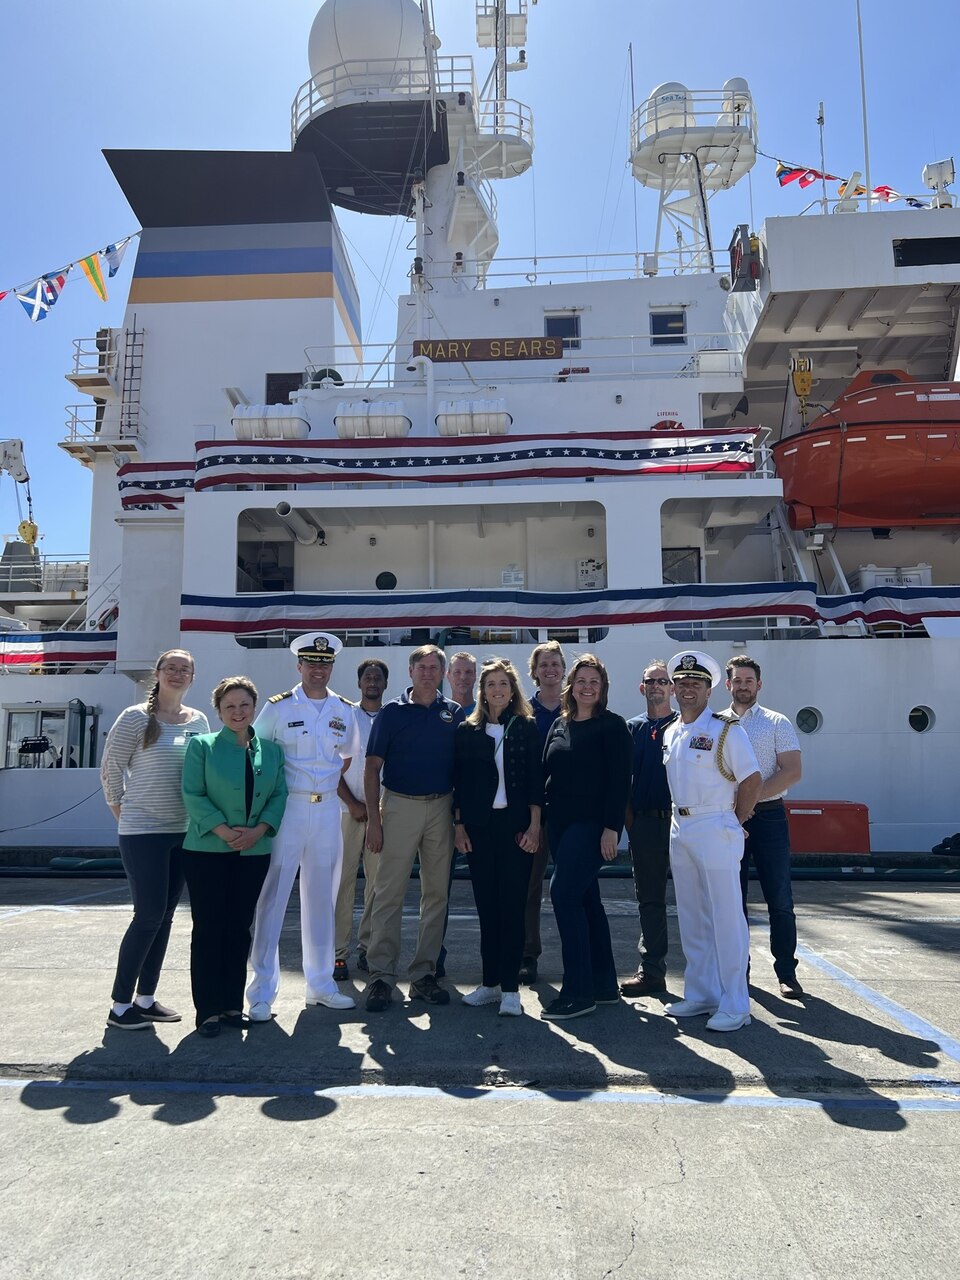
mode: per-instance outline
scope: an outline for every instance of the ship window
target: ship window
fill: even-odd
[[[5,764],[6,768],[44,768],[56,766],[62,762],[66,723],[66,709],[11,710],[7,717]]]
[[[799,710],[796,716],[796,725],[799,731],[805,734],[814,734],[822,727],[823,719],[821,713],[814,707],[804,707]]]
[[[686,345],[686,317],[684,309],[674,309],[670,310],[651,310],[650,315],[651,346],[680,345]]]
[[[545,316],[544,327],[544,337],[562,337],[564,350],[579,350],[581,346],[580,314],[563,313],[563,314]]]
[[[376,576],[375,583],[376,588],[381,591],[389,591],[393,590],[397,587],[398,581],[396,575],[390,571],[383,571]]]
[[[663,581],[665,585],[674,585],[697,584],[701,582],[701,553],[698,547],[664,547],[661,552]]]
[[[935,725],[935,715],[929,707],[920,705],[913,707],[909,714],[909,725],[915,732],[924,733],[930,730]]]
[[[266,373],[264,405],[289,404],[291,394],[300,390],[304,383],[304,374],[300,371],[291,373]]]

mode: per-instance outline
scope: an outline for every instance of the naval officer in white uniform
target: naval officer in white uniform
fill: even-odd
[[[668,664],[681,717],[664,732],[663,755],[673,803],[670,839],[670,856],[682,945],[686,961],[683,1000],[666,1006],[666,1013],[677,1018],[709,1014],[708,1030],[730,1032],[750,1024],[747,972],[749,936],[740,893],[740,865],[744,850],[743,822],[750,816],[761,787],[761,773],[749,739],[733,715],[713,713],[708,706],[710,694],[723,677],[719,666],[710,656],[697,650],[676,654]]]
[[[341,775],[362,746],[353,705],[328,688],[334,661],[343,645],[337,638],[321,631],[299,636],[289,647],[297,660],[301,681],[290,691],[272,696],[255,721],[255,733],[283,747],[288,795],[287,807],[273,846],[270,867],[257,905],[251,958],[253,976],[246,993],[251,1021],[268,1022],[279,990],[279,940],[288,901],[298,869],[300,876],[302,954],[307,1004],[343,1009],[356,1007],[354,999],[338,991],[334,980],[335,908],[342,866],[341,814],[337,791]]]

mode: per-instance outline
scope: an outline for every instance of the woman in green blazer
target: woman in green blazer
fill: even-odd
[[[213,691],[212,702],[225,727],[218,733],[203,734],[190,739],[183,765],[182,790],[190,825],[183,842],[183,861],[193,920],[191,944],[191,981],[198,1033],[206,1037],[218,1035],[222,1024],[238,1028],[250,1025],[242,1010],[254,912],[270,861],[271,843],[283,816],[287,795],[282,748],[257,736],[252,728],[258,692],[248,677],[234,676],[223,679]]]

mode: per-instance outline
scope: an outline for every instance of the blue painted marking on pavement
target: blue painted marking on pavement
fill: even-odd
[[[314,1089],[307,1085],[243,1084],[208,1082],[4,1080],[0,1080],[0,1089],[41,1089],[53,1092],[105,1093],[134,1095],[145,1090],[176,1095],[214,1095],[220,1097],[257,1098],[292,1097],[342,1099],[491,1101],[495,1102],[550,1102],[619,1105],[713,1106],[755,1109],[819,1109],[862,1111],[960,1112],[960,1087],[937,1081],[947,1086],[943,1093],[931,1089],[934,1096],[899,1098],[871,1094],[866,1096],[818,1094],[796,1097],[756,1094],[727,1094],[703,1092],[668,1094],[653,1090],[615,1091],[469,1087],[390,1086],[373,1084]]]
[[[799,944],[797,948],[798,955],[851,992],[887,1014],[906,1030],[935,1042],[942,1052],[954,1060],[960,1062],[960,1042],[950,1036],[944,1031],[892,1000],[876,991],[812,950],[804,944]]]

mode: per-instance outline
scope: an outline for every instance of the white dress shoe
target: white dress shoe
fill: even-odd
[[[481,985],[474,990],[463,996],[462,1003],[469,1006],[476,1007],[500,1001],[501,993],[499,986],[494,987]]]
[[[718,1011],[705,1023],[708,1030],[719,1032],[731,1032],[751,1024],[751,1018],[749,1014],[732,1014]]]
[[[519,992],[504,992],[500,998],[499,1016],[522,1016],[522,1007]]]
[[[267,1022],[271,1020],[272,1016],[272,1010],[270,1005],[264,1001],[260,1001],[250,1005],[248,1015],[251,1021],[256,1022]]]
[[[716,1006],[711,1004],[689,1000],[682,1000],[666,1005],[664,1011],[668,1016],[679,1018],[708,1014],[712,1015],[716,1013]]]
[[[308,995],[305,1002],[307,1006],[322,1006],[333,1009],[340,1010],[352,1009],[356,1007],[356,1001],[351,997],[339,992],[334,992],[329,994],[313,995]]]

